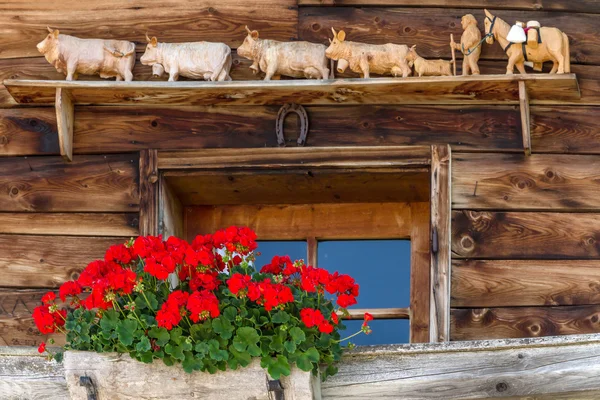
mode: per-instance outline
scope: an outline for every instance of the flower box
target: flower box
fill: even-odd
[[[200,372],[187,373],[179,366],[167,366],[159,360],[146,364],[133,359],[128,354],[90,352],[84,351],[66,351],[64,357],[65,374],[70,397],[75,400],[88,400],[88,391],[96,392],[96,400],[167,399],[192,399],[231,400],[242,399],[265,400],[278,398],[273,391],[269,391],[269,375],[260,365],[260,359],[255,359],[249,366],[235,370],[220,371],[215,374]],[[320,400],[320,379],[309,372],[304,372],[293,366],[290,376],[281,376],[280,382],[286,400]],[[92,386],[83,386],[80,377],[89,377]],[[272,382],[271,388],[278,387],[277,382]]]

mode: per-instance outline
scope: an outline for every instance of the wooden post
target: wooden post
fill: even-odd
[[[318,243],[316,238],[314,237],[308,237],[307,240],[307,259],[306,261],[307,265],[314,266],[312,267],[317,267],[317,261],[318,257],[317,253]]]
[[[139,168],[140,172],[139,176],[140,198],[139,225],[140,235],[158,235],[158,172],[158,157],[157,150],[142,150],[140,153]]]
[[[430,280],[431,284],[430,297],[430,339],[433,343],[437,341],[444,342],[449,341],[450,335],[450,306],[451,248],[450,244],[451,240],[451,153],[449,145],[432,145],[431,170],[431,261]]]
[[[456,76],[456,60],[454,44],[453,34],[450,34],[450,42],[453,44],[449,47],[451,47],[452,60],[453,64],[453,75]],[[464,75],[464,72],[463,73]]]
[[[73,155],[73,134],[74,112],[74,105],[72,97],[68,89],[58,88],[56,90],[55,106],[57,119],[57,127],[59,142],[60,153],[65,161],[72,161]]]
[[[531,155],[531,138],[530,131],[531,127],[530,118],[529,97],[526,86],[525,81],[521,80],[518,83],[519,92],[519,96],[520,110],[522,130],[523,142],[524,151],[527,156]]]
[[[411,203],[411,230],[410,234],[411,246],[410,291],[410,343],[425,343],[430,341],[430,268],[430,205],[426,202]]]

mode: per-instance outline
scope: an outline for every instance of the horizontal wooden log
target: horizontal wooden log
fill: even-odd
[[[571,261],[545,260],[454,260],[452,270],[452,283],[451,306],[468,308],[487,307],[495,307],[557,305],[587,305],[600,303],[600,261],[591,261],[575,260]]]
[[[266,173],[259,170],[249,170],[238,173],[221,172],[203,173],[192,171],[188,173],[174,172],[165,172],[167,180],[184,206],[199,205],[252,205],[261,204],[266,205],[332,203],[404,202],[427,202],[429,198],[429,173],[425,170],[415,172],[403,170],[391,169],[373,171],[343,170],[304,170]]]
[[[542,152],[561,153],[600,154],[600,129],[597,116],[600,110],[595,108],[583,107],[532,107],[531,114],[531,121],[532,125],[531,134],[532,148],[535,153]]]
[[[365,313],[369,313],[376,319],[411,319],[411,310],[408,308],[386,308],[364,309],[351,309],[353,308],[347,310],[349,315],[347,317],[343,317],[344,319],[355,320],[363,320]]]
[[[0,158],[0,194],[0,211],[7,212],[128,212],[137,211],[139,205],[138,182],[138,156],[131,154],[80,156],[70,163],[66,163],[59,157]]]
[[[466,210],[452,212],[452,246],[453,258],[513,259],[600,259],[600,213],[559,213],[537,212],[479,212]]]
[[[0,233],[16,234],[94,236],[137,236],[139,232],[138,228],[139,222],[137,213],[114,213],[110,214],[102,213],[0,213]]]
[[[196,235],[210,233],[233,225],[250,227],[254,229],[261,240],[305,240],[309,237],[331,240],[348,239],[372,239],[409,238],[411,230],[411,209],[408,203],[354,203],[352,204],[323,204],[256,206],[251,205],[229,206],[214,206],[188,207],[185,211],[185,225],[187,229],[187,238],[190,242]]]
[[[501,308],[451,309],[451,340],[473,340],[567,335],[594,333],[600,333],[600,305],[550,307],[521,307]]]
[[[450,57],[450,50],[448,44],[451,33],[457,36],[462,32],[460,20],[463,15],[469,13],[474,15],[478,20],[480,29],[483,30],[483,22],[485,15],[482,8],[472,9],[420,8],[416,13],[414,8],[345,7],[341,8],[323,7],[304,7],[299,10],[299,39],[326,44],[332,35],[331,28],[346,30],[346,40],[366,43],[383,44],[388,42],[409,45],[418,44],[420,55],[426,58]],[[567,33],[570,40],[571,62],[585,64],[600,64],[600,40],[596,33],[596,18],[595,14],[539,11],[534,13],[514,10],[502,10],[494,14],[511,24],[515,21],[527,21],[533,18],[543,25],[556,27]],[[483,44],[482,59],[507,60],[506,55],[498,43],[491,45]]]
[[[520,154],[461,154],[453,156],[452,187],[452,205],[454,209],[531,210],[583,211],[600,211],[600,157],[580,155],[543,155],[535,154],[531,156]]]
[[[303,6],[345,6],[356,7],[360,6],[413,7],[423,8],[428,7],[455,8],[486,8],[490,10],[516,10],[539,11],[543,10],[548,11],[560,11],[594,13],[600,13],[600,5],[594,0],[582,0],[578,1],[562,0],[506,0],[502,1],[488,0],[298,0],[298,5]]]
[[[486,399],[499,397],[514,399],[592,399],[600,393],[598,375],[600,355],[600,346],[596,335],[582,335],[573,337],[546,338],[458,343],[430,344],[403,346],[382,346],[358,348],[343,357],[338,374],[322,383],[323,399],[379,399],[388,398],[414,400]]]
[[[0,289],[0,346],[36,346],[43,341],[53,338],[59,346],[65,344],[65,336],[59,333],[48,335],[42,335],[38,330],[31,315],[35,307],[41,305],[40,298],[49,290],[31,289],[16,290],[14,289]]]
[[[262,37],[281,40],[292,40],[297,37],[297,9],[295,0],[254,0],[250,2],[241,3],[234,0],[222,1],[205,0],[193,2],[170,0],[158,3],[148,0],[136,2],[135,7],[117,0],[108,0],[101,3],[73,3],[69,2],[35,3],[7,2],[0,5],[0,25],[12,27],[10,33],[0,38],[0,58],[35,57],[39,56],[36,46],[47,34],[46,26],[60,29],[61,33],[86,38],[120,39],[137,42],[137,51],[144,51],[146,45],[145,34],[157,36],[160,42],[221,41],[234,48],[238,47],[247,35],[244,26],[251,23],[252,29],[258,29]]]
[[[9,235],[1,234],[0,239],[0,248],[4,250],[0,254],[0,274],[2,278],[0,286],[5,287],[45,287],[56,288],[65,281],[76,279],[89,262],[103,257],[109,246],[120,243],[124,243],[130,237],[114,237],[110,238],[98,237],[48,236],[18,235]]]

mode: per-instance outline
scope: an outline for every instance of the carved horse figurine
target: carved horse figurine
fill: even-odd
[[[550,74],[559,73],[557,74],[570,73],[570,65],[569,42],[567,35],[558,29],[551,27],[540,27],[539,32],[541,41],[536,49],[529,47],[524,43],[511,43],[506,38],[511,26],[503,20],[491,14],[488,10],[484,10],[486,15],[484,23],[485,27],[485,39],[488,44],[493,44],[495,38],[509,57],[506,74],[513,74],[515,65],[521,74],[526,74],[524,63],[528,61],[536,64],[540,64],[546,61],[551,61],[554,63]]]

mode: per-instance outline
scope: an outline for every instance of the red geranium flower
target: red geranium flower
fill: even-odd
[[[46,350],[46,344],[45,342],[41,342],[41,343],[38,348],[38,352],[41,354],[43,354]]]
[[[59,291],[59,296],[62,301],[66,301],[67,296],[76,296],[82,292],[82,289],[80,285],[77,281],[67,281],[60,286]]]
[[[339,322],[339,318],[336,312],[334,311],[332,311],[331,316],[331,318],[334,324],[338,324]]]
[[[56,294],[53,292],[48,292],[44,295],[43,295],[41,299],[42,303],[47,304],[52,303],[54,302],[56,298]]]
[[[235,295],[236,295],[242,290],[247,288],[251,280],[250,276],[239,273],[235,273],[227,280],[227,284],[230,291]]]
[[[190,317],[191,321],[197,322],[209,318],[217,318],[220,314],[219,306],[218,300],[214,293],[206,290],[201,291],[197,291],[191,294],[187,303],[187,309],[191,312]]]
[[[340,294],[337,299],[337,303],[340,307],[345,308],[357,304],[357,302],[355,296],[347,294]]]

